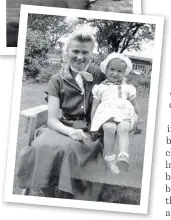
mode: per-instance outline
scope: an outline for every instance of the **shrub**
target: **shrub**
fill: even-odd
[[[151,82],[151,78],[149,77],[145,78],[143,74],[139,75],[135,75],[133,71],[132,73],[129,74],[126,78],[127,83],[130,84],[134,85],[136,88],[137,92],[137,96],[147,96],[145,95],[149,94]]]
[[[49,68],[44,69],[46,68],[41,68],[41,71],[40,69],[39,73],[35,79],[36,82],[41,83],[45,83],[49,81],[52,75],[53,75],[60,72],[61,66],[61,64],[54,64],[49,66],[47,67]]]
[[[149,78],[144,78],[138,81],[139,86],[140,85],[146,88],[146,89],[150,89],[151,79]]]
[[[50,44],[48,40],[43,36],[42,37],[42,32],[38,30],[32,30],[28,28],[27,32],[26,47],[25,54],[24,73],[25,74],[27,78],[33,78],[35,79],[38,75],[40,70],[38,67],[39,62],[45,62],[46,58],[46,54],[50,46]]]

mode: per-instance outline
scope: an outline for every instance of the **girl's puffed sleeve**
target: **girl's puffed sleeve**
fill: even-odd
[[[45,92],[48,96],[49,95],[54,96],[59,98],[60,96],[60,85],[59,81],[57,76],[56,78],[55,74],[54,77],[53,75],[49,82]]]
[[[128,94],[127,92],[128,96],[127,99],[131,101],[132,100],[136,98],[136,89],[133,85],[129,84],[128,87]]]
[[[92,88],[92,92],[93,98],[94,98],[100,101],[101,99],[100,85],[94,85],[93,90]]]

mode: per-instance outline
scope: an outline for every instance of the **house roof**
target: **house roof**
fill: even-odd
[[[124,54],[131,59],[139,60],[146,61],[152,63],[152,58],[143,57],[139,55],[134,55]]]

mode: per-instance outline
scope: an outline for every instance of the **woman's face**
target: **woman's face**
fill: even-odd
[[[90,42],[80,42],[75,40],[71,40],[71,41],[68,48],[68,55],[70,66],[74,68],[74,69],[78,71],[82,71],[86,68],[92,57],[93,51],[92,52],[93,44]]]
[[[119,59],[112,59],[109,63],[107,67],[106,73],[106,77],[109,81],[117,83],[117,82],[121,82],[125,73],[127,67],[125,62],[123,60]]]

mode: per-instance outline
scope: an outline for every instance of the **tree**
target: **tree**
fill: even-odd
[[[60,48],[62,48],[61,42],[57,42],[64,34],[69,33],[73,30],[76,21],[72,21],[68,22],[64,16],[38,15],[40,14],[29,14],[28,20],[27,33],[26,40],[25,61],[25,74],[29,77],[37,77],[38,73],[42,71],[40,71],[39,61],[46,59],[46,55],[49,50],[54,49],[58,46]]]
[[[93,27],[97,29],[96,36],[98,44],[98,52],[100,53],[105,52],[110,53],[116,51],[114,52],[118,52],[122,53],[125,49],[130,50],[130,49],[139,50],[141,49],[141,45],[143,42],[147,42],[151,40],[154,40],[155,26],[156,25],[142,23],[130,22],[117,21],[107,20],[85,19],[83,19],[85,23],[85,21]]]
[[[62,50],[63,45],[64,41],[60,39],[62,39],[76,29],[83,28],[87,25],[92,28],[95,32],[96,37],[98,44],[98,57],[94,56],[94,62],[99,63],[107,55],[112,52],[122,52],[127,49],[128,50],[134,49],[135,50],[141,50],[141,45],[145,42],[153,41],[155,33],[155,25],[135,22],[130,22],[107,20],[103,20],[80,18],[73,18],[61,16],[47,15],[33,14],[29,14],[28,21],[28,25],[26,42],[25,63],[25,71],[32,73],[27,75],[36,76],[39,71],[40,73],[40,67],[38,71],[35,65],[38,65],[40,60],[46,59],[46,55],[49,50],[54,51],[57,49]],[[38,60],[37,62],[33,62],[33,61]]]

